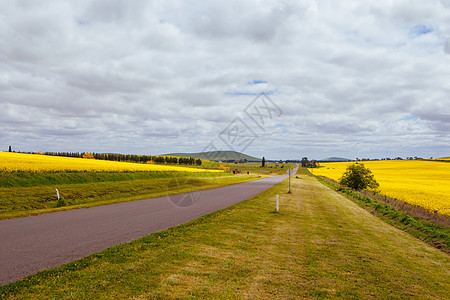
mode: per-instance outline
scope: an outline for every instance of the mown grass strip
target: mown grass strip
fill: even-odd
[[[403,230],[448,254],[450,253],[450,227],[438,225],[423,219],[417,216],[413,216],[403,211],[398,210],[388,204],[382,202],[373,197],[368,197],[363,195],[357,191],[351,190],[319,176],[315,177],[323,184],[344,195],[359,205],[382,219],[386,222],[402,230]]]
[[[270,163],[266,163],[265,167],[261,167],[261,163],[225,163],[224,166],[230,170],[238,170],[243,173],[250,172],[250,174],[254,174],[277,175],[281,175],[286,174],[287,170],[290,168],[294,169],[296,165],[292,163],[286,164]]]
[[[253,198],[185,224],[109,249],[55,269],[44,271],[9,285],[0,288],[0,296],[6,299],[54,298],[93,299],[130,298],[140,299],[155,298],[257,298],[261,299],[282,298],[335,298],[358,299],[403,298],[433,299],[446,298],[450,285],[448,281],[449,259],[448,255],[437,250],[374,217],[351,201],[320,184],[314,177],[300,175],[291,181],[292,194],[287,194],[287,180]],[[274,213],[276,193],[280,195],[280,213]]]
[[[95,172],[79,171],[38,172],[15,171],[13,172],[0,172],[0,187],[25,187],[45,185],[66,184],[86,183],[97,182],[124,181],[142,179],[171,178],[175,176],[180,177],[222,177],[228,175],[228,173],[199,173],[185,172],[163,171],[126,171],[118,172],[112,171],[108,172],[102,171]]]

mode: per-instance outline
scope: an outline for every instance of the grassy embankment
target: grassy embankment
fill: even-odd
[[[271,163],[266,163],[265,167],[261,167],[261,163],[245,163],[241,164],[225,163],[223,165],[231,170],[235,170],[235,169],[239,170],[246,175],[247,171],[251,174],[276,175],[281,175],[286,173],[289,168],[294,169],[296,164]]]
[[[0,172],[0,219],[20,217],[77,208],[83,208],[120,202],[136,200],[203,189],[214,188],[231,184],[257,179],[257,176],[247,176],[230,175],[226,173],[202,173],[180,172],[68,172]],[[64,200],[67,206],[57,207],[57,198],[55,188],[59,190],[60,195]]]
[[[298,179],[291,180],[293,194],[287,194],[287,180],[282,183],[251,199],[180,226],[151,235],[132,242],[111,248],[73,263],[34,275],[10,285],[0,288],[0,294],[5,298],[23,299],[36,298],[216,298],[241,297],[274,298],[297,298],[306,297],[329,298],[400,298],[415,297],[420,299],[447,298],[450,287],[448,276],[450,259],[448,255],[385,223],[343,196],[322,185],[312,176],[299,175]],[[280,194],[280,213],[274,213],[275,194]]]
[[[450,220],[448,216],[430,213],[425,209],[402,201],[366,191],[355,191],[347,188],[341,185],[337,182],[329,178],[317,176],[317,180],[345,196],[373,214],[379,217],[386,222],[400,229],[405,231],[444,252],[450,255]]]
[[[367,191],[353,191],[336,182],[343,174],[349,163],[325,163],[316,169],[309,169],[314,175],[325,176],[318,180],[346,196],[385,221],[407,232],[445,252],[450,254],[450,209],[448,179],[450,179],[450,169],[448,164],[433,160],[417,160],[405,161],[399,160],[397,161],[375,161],[361,162],[372,171],[380,185],[380,193],[371,193]]]

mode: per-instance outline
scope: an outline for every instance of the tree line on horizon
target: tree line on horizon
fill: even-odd
[[[58,156],[80,158],[84,158],[88,157],[100,160],[105,160],[122,162],[145,163],[168,164],[190,165],[194,165],[201,166],[203,161],[200,159],[181,157],[158,156],[144,155],[121,154],[109,153],[89,153],[92,155],[85,155],[89,152],[44,152],[35,154],[40,154],[52,156]]]
[[[318,164],[317,160],[313,160],[309,161],[307,157],[303,157],[301,161],[301,165],[302,167],[311,168],[315,168],[319,166],[319,162]]]

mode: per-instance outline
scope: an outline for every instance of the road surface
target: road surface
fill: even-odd
[[[188,193],[88,208],[14,219],[0,220],[0,285],[4,285],[38,272],[77,260],[115,245],[121,244],[171,227],[185,223],[204,215],[229,206],[250,198],[262,192],[287,178],[287,174],[198,192]],[[191,206],[175,205],[188,198],[196,199]],[[296,174],[298,167],[291,172],[291,176]]]

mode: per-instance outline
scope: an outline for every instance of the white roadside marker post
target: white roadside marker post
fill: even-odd
[[[290,181],[291,175],[291,171],[290,173],[291,169],[289,167],[289,194],[291,191],[290,187],[291,185],[290,183],[291,179]]]
[[[276,212],[279,212],[279,196],[277,193],[276,198]]]
[[[57,188],[55,188],[57,195],[58,202],[60,199],[60,197],[59,192]]]

